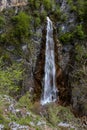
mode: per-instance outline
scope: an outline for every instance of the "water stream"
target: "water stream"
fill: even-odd
[[[57,91],[55,79],[56,70],[55,67],[55,58],[54,47],[53,32],[53,26],[52,22],[49,18],[48,16],[47,18],[47,29],[46,40],[46,44],[45,59],[45,69],[44,82],[44,86],[43,86],[44,88],[42,97],[41,102],[42,105],[44,105],[44,104],[56,101],[57,97]]]

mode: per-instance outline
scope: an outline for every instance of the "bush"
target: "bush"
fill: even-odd
[[[40,25],[41,21],[39,17],[36,17],[34,21],[34,25],[35,29]]]
[[[40,16],[41,18],[41,22],[44,22],[45,18],[46,20],[47,12],[45,11],[46,10],[42,11]]]
[[[77,39],[82,40],[86,37],[83,30],[83,26],[81,24],[77,26],[74,31],[74,37],[79,38]]]
[[[9,67],[5,67],[5,63],[3,62],[4,58],[3,56],[1,59],[0,57],[0,92],[2,93],[9,94],[13,96],[14,94],[17,95],[17,91],[18,93],[20,89],[19,82],[21,79],[22,81],[22,75],[23,71],[21,65],[22,64],[17,64],[15,63]]]
[[[52,1],[48,0],[43,0],[43,3],[46,10],[51,10],[52,6]]]
[[[31,96],[28,91],[25,95],[20,98],[19,103],[19,107],[26,107],[27,110],[30,110],[32,108],[32,104],[31,100],[32,100]],[[26,101],[26,102],[25,103],[25,101]]]
[[[13,31],[14,29],[14,36],[21,40],[22,38],[26,39],[24,38],[28,37],[29,32],[29,28],[30,18],[26,13],[22,12],[20,12],[17,16],[13,16],[12,21],[14,26]]]
[[[63,44],[67,44],[67,43],[71,42],[72,38],[73,38],[73,34],[68,32],[64,34],[59,37],[59,39]]]
[[[53,13],[53,15],[54,15],[56,19],[60,19],[61,15],[61,11],[59,6],[56,6],[56,8]]]
[[[82,45],[78,44],[75,46],[75,50],[76,54],[75,57],[76,61],[80,62],[81,64],[81,62],[84,63],[84,62],[87,58],[87,53],[85,47]]]

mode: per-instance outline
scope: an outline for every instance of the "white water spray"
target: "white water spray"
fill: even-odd
[[[54,102],[56,101],[57,97],[57,92],[55,80],[56,69],[55,68],[55,62],[54,47],[53,32],[53,27],[52,22],[49,18],[48,16],[47,19],[47,30],[46,41],[46,45],[45,60],[45,68],[44,83],[44,88],[43,95],[41,100],[41,104],[43,105],[47,103]]]

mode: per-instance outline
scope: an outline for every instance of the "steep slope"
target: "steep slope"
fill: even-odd
[[[59,92],[59,102],[57,103],[64,105],[71,104],[74,112],[76,116],[80,116],[87,115],[87,104],[86,106],[87,98],[87,77],[86,73],[87,69],[87,41],[86,43],[87,35],[87,31],[85,28],[87,27],[86,8],[87,2],[79,0],[74,1],[74,0],[47,0],[39,1],[41,0],[34,1],[36,0],[30,0],[26,6],[22,6],[16,7],[17,4],[21,6],[23,1],[17,1],[16,5],[10,2],[11,7],[3,10],[0,14],[0,88],[1,92],[9,94],[18,100],[22,96],[28,91],[33,95],[34,95],[32,100],[36,101],[36,100],[40,101],[41,97],[44,71],[45,53],[46,33],[46,27],[47,23],[46,21],[46,17],[49,16],[53,23],[54,27],[55,54],[56,68],[56,82]],[[0,5],[1,6],[5,6],[1,8],[9,7],[8,3],[5,3],[10,1],[5,1],[4,5]]]

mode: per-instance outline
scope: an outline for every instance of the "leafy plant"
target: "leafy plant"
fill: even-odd
[[[32,106],[31,97],[31,95],[27,92],[25,95],[20,98],[19,103],[20,108],[22,105],[23,108],[25,106],[28,111]],[[25,101],[26,101],[26,102],[25,103]],[[20,106],[20,105],[21,105],[21,106]]]
[[[22,12],[20,12],[17,16],[13,16],[12,21],[14,26],[13,31],[14,29],[14,36],[18,38],[19,40],[20,38],[20,42],[22,38],[23,39],[24,38],[25,40],[27,36],[28,38],[29,32],[29,28],[30,18],[26,13]]]
[[[74,31],[74,36],[79,39],[82,40],[85,38],[85,34],[83,30],[83,26],[81,24],[77,26]]]
[[[71,42],[72,38],[73,38],[73,34],[68,32],[64,34],[59,37],[59,39],[63,44],[67,44],[67,43]]]
[[[17,64],[15,63],[12,65],[8,67],[5,67],[5,65],[3,61],[3,57],[1,58],[0,59],[0,91],[1,93],[5,93],[6,95],[6,93],[12,95],[15,93],[16,96],[16,94],[20,89],[19,85],[19,81],[22,80],[22,75],[23,71],[21,65],[22,64]]]
[[[46,9],[46,10],[50,10],[52,7],[52,3],[51,2],[53,1],[47,0],[43,0],[43,3]]]

